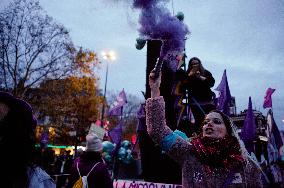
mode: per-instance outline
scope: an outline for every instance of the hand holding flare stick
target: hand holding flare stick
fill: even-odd
[[[154,68],[150,73],[149,78],[149,85],[151,89],[151,98],[154,98],[160,96],[160,91],[161,77],[161,71],[163,64],[165,60],[164,58],[165,58],[168,51],[166,47],[165,46],[164,41],[162,41],[161,49],[160,53],[160,57],[158,58]]]
[[[151,72],[149,76],[149,85],[151,89],[151,98],[154,98],[160,96],[160,89],[159,89],[161,82],[161,70],[163,63],[163,62],[162,58],[158,58],[156,64],[154,68]]]
[[[157,61],[154,68],[151,72],[150,75],[150,79],[154,79],[154,80],[158,78],[160,75],[160,74],[164,60],[164,57],[166,57],[166,55],[168,51],[169,50],[166,50],[165,44],[163,40],[157,40],[162,42],[159,58],[157,58]]]
[[[162,58],[158,58],[156,63],[154,69],[151,71],[150,76],[152,79],[157,79],[160,75],[163,63],[163,59]]]

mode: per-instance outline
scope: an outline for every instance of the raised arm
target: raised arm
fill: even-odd
[[[161,75],[156,79],[152,78],[153,73],[151,73],[149,77],[149,83],[151,90],[151,98],[147,99],[146,104],[146,120],[147,130],[150,136],[154,142],[160,145],[162,149],[168,153],[173,159],[180,163],[182,163],[187,155],[191,146],[188,142],[184,140],[176,134],[166,125],[165,112],[165,103],[163,97],[159,95],[161,94],[159,89],[161,81]]]

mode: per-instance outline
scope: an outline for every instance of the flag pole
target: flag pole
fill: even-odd
[[[107,61],[106,71],[105,80],[104,93],[103,98],[104,100],[102,105],[101,120],[101,127],[105,126],[103,125],[104,117],[105,109],[106,95],[107,84],[108,74],[108,63]]]
[[[271,111],[273,115],[273,107],[272,94],[271,96]]]

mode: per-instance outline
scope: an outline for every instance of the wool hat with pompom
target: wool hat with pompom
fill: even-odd
[[[102,151],[102,140],[94,133],[93,132],[89,133],[86,137],[86,151],[93,151],[98,152]]]

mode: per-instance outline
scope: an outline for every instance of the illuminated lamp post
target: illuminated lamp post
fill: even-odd
[[[105,102],[106,100],[106,93],[107,85],[108,71],[108,67],[109,61],[114,61],[116,58],[115,52],[113,51],[104,51],[101,53],[104,60],[105,59],[106,61],[106,71],[105,80],[104,91],[104,95],[103,95]],[[101,127],[103,127],[104,116],[105,110],[105,106],[104,101],[102,105],[101,121]]]

